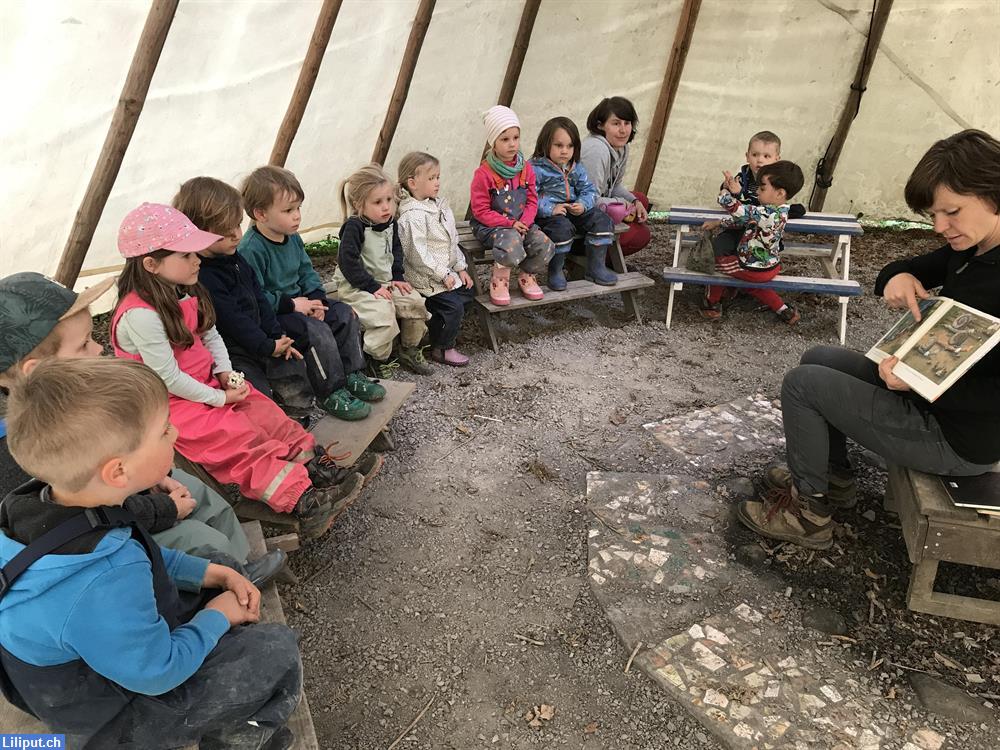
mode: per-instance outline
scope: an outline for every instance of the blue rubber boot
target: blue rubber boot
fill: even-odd
[[[585,246],[587,258],[587,268],[585,274],[586,279],[600,285],[609,286],[616,285],[618,278],[614,272],[607,268],[606,263],[607,247],[602,245],[600,246],[587,243]]]
[[[567,287],[567,281],[564,271],[564,266],[566,258],[566,253],[557,253],[550,260],[548,267],[548,280],[547,284],[552,291],[564,291]]]

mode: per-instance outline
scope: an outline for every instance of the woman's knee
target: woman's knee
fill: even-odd
[[[829,366],[843,350],[842,347],[826,345],[818,345],[812,347],[802,354],[800,360],[800,364],[805,365],[818,365]]]

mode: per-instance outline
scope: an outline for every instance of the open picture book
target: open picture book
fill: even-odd
[[[918,323],[909,310],[897,322],[865,355],[877,364],[891,355],[900,360],[892,372],[928,401],[933,402],[1000,341],[1000,319],[946,297],[933,297],[918,301],[922,319]]]

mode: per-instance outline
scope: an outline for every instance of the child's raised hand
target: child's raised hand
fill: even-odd
[[[518,231],[521,235],[525,235],[529,229],[527,225],[522,222],[518,220],[514,222],[512,228]]]
[[[734,195],[738,195],[740,193],[741,189],[740,183],[733,177],[732,173],[727,170],[723,170],[724,178],[724,183],[726,190],[727,190]]]
[[[552,211],[553,216],[565,215],[569,204],[561,203],[555,206]]]
[[[569,212],[573,215],[580,215],[584,212],[584,208],[583,204],[578,202],[567,204],[567,208]]]
[[[391,301],[392,297],[390,286],[386,285],[381,287],[376,291],[372,293],[376,297]]]
[[[466,288],[471,288],[474,286],[474,282],[472,278],[467,271],[463,270],[459,272],[459,278]]]
[[[411,293],[413,289],[412,285],[405,281],[399,281],[393,280],[390,285],[399,291],[400,293],[407,294]]]

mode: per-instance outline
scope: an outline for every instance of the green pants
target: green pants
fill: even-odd
[[[153,535],[158,544],[197,556],[206,557],[213,551],[222,552],[242,564],[246,562],[249,551],[248,542],[236,516],[228,502],[194,476],[175,468],[172,473],[172,477],[187,487],[197,504],[191,514],[170,529]]]

